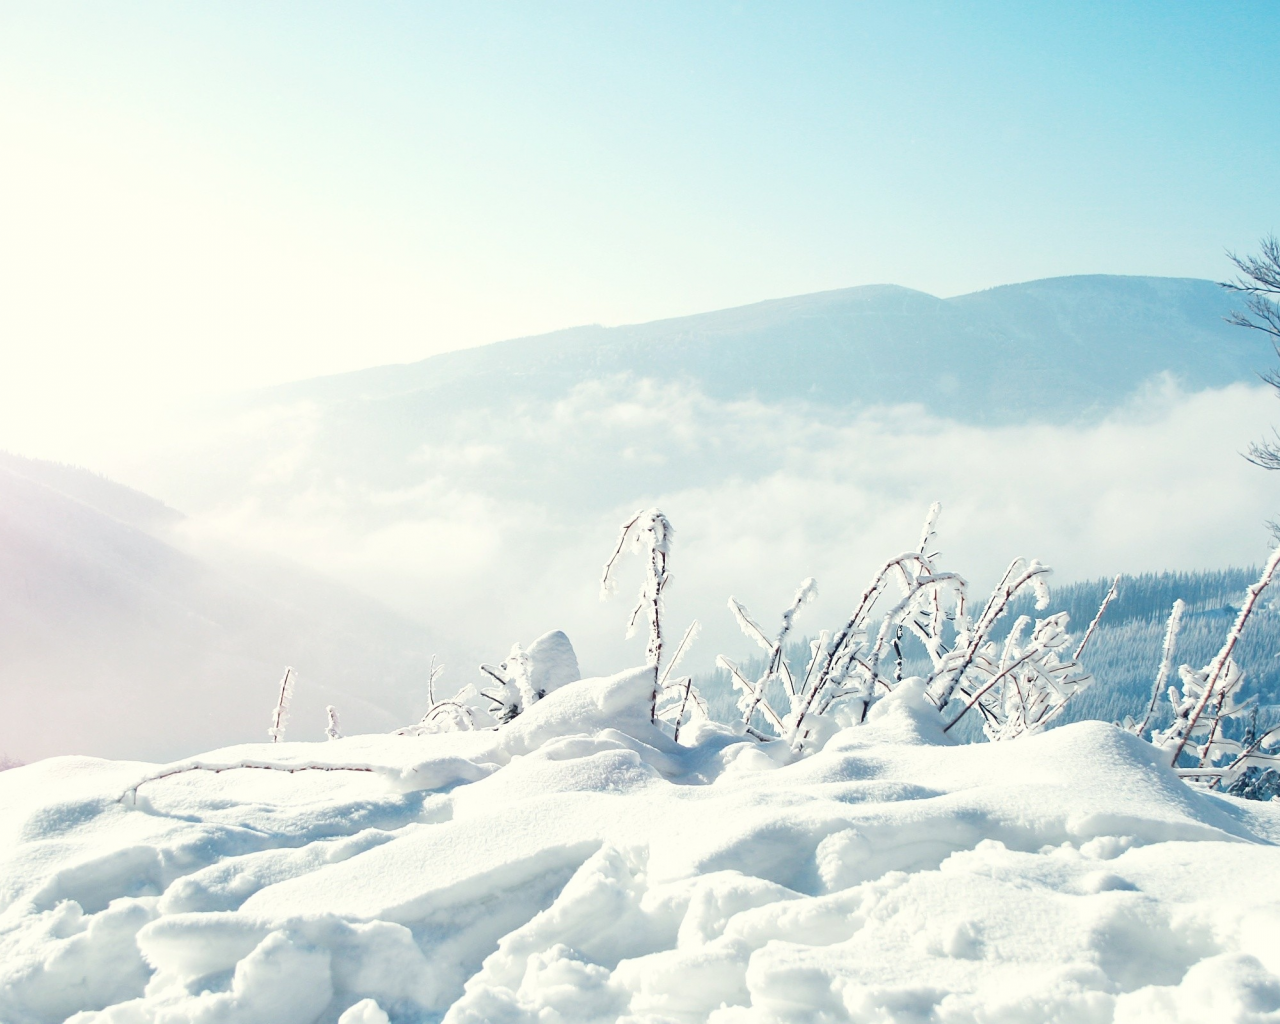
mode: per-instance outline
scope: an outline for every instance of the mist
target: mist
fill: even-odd
[[[1041,558],[1063,582],[1107,574],[1254,564],[1266,556],[1276,482],[1239,455],[1250,439],[1264,435],[1277,412],[1273,391],[1251,384],[1188,392],[1168,378],[1156,380],[1113,411],[1083,423],[986,426],[962,423],[911,405],[848,410],[713,399],[688,385],[618,378],[579,385],[561,400],[457,417],[391,480],[328,475],[316,408],[300,405],[227,429],[214,460],[195,458],[200,475],[170,474],[161,487],[193,515],[180,529],[189,546],[231,542],[292,559],[377,598],[431,630],[454,681],[470,679],[477,659],[493,660],[549,629],[565,629],[588,671],[613,670],[642,656],[622,639],[627,587],[615,605],[598,601],[598,574],[626,514],[656,504],[672,518],[677,538],[668,604],[675,621],[700,618],[705,632],[689,663],[700,666],[744,644],[724,607],[730,593],[768,617],[806,575],[817,576],[822,594],[803,622],[828,625],[847,609],[877,564],[914,544],[929,503],[943,502],[940,538],[946,564],[982,588],[1016,555]],[[210,486],[211,462],[224,473]]]

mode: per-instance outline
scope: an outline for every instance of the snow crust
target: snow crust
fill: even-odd
[[[5,1024],[222,1022],[382,1024],[386,1022],[791,1021],[922,1022],[1280,1022],[1280,808],[1194,792],[1160,764],[1151,746],[1107,724],[1086,721],[1012,743],[953,745],[917,686],[904,685],[874,706],[867,724],[834,733],[816,754],[796,762],[788,749],[706,723],[675,744],[648,720],[652,675],[644,669],[562,684],[501,730],[238,746],[169,766],[65,756],[0,773],[0,1018]]]

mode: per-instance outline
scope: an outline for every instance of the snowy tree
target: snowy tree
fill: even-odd
[[[1260,255],[1241,257],[1233,253],[1229,257],[1240,273],[1234,281],[1224,283],[1224,287],[1244,295],[1245,308],[1234,312],[1229,320],[1236,325],[1261,332],[1269,339],[1280,357],[1280,289],[1280,239],[1269,235],[1260,242]],[[1273,431],[1273,439],[1251,444],[1247,458],[1266,469],[1280,469],[1280,433]],[[1280,392],[1280,370],[1272,370],[1262,375],[1265,380]]]

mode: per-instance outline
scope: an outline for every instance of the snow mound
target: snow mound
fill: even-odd
[[[1079,1022],[1280,1022],[1280,808],[1191,791],[1137,738],[1100,722],[1084,722],[1013,743],[954,745],[909,684],[878,703],[864,726],[833,733],[814,755],[795,762],[786,749],[705,724],[678,746],[648,720],[652,674],[640,669],[604,679],[572,680],[552,633],[535,663],[548,665],[547,696],[501,730],[351,737],[322,744],[241,745],[168,766],[78,758],[51,759],[0,774],[0,1019],[9,1024],[136,1024],[193,1022],[388,1024],[406,1022],[792,1021]]]

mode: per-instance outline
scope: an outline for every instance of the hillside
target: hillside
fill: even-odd
[[[1205,280],[1094,275],[1026,282],[947,299],[893,285],[865,286],[775,300],[721,311],[620,327],[585,326],[439,355],[417,363],[377,368],[293,384],[258,394],[254,403],[311,401],[338,409],[352,402],[367,414],[377,407],[387,423],[483,406],[496,408],[512,400],[547,401],[563,396],[579,383],[620,375],[690,383],[717,400],[753,397],[766,402],[807,402],[826,405],[920,402],[932,410],[979,422],[1005,422],[1030,416],[1046,420],[1070,419],[1115,404],[1152,377],[1166,372],[1197,389],[1248,380],[1271,359],[1264,340],[1223,322],[1238,299]]]
[[[284,562],[227,551],[193,553],[184,543],[181,514],[148,497],[82,470],[4,455],[0,470],[0,754],[24,760],[62,753],[172,757],[218,742],[262,737],[282,668],[292,662],[301,673],[292,732],[300,736],[322,736],[325,704],[336,704],[352,729],[388,729],[414,716],[429,655],[423,630],[320,576]]]

